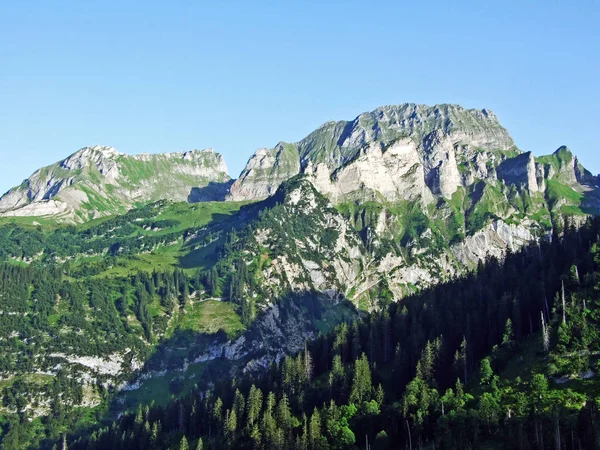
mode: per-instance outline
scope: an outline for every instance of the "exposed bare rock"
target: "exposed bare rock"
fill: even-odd
[[[501,163],[498,167],[497,171],[499,178],[508,184],[514,184],[527,189],[531,192],[534,193],[539,191],[537,180],[537,173],[535,160],[532,153],[528,152],[520,155],[514,158],[508,159]]]
[[[515,251],[536,239],[531,231],[529,222],[517,225],[511,224],[507,224],[501,220],[496,220],[489,224],[482,230],[466,238],[462,243],[452,246],[452,251],[460,263],[466,267],[471,267],[479,262],[484,260],[489,257],[502,258],[507,250]]]
[[[63,221],[79,222],[109,214],[124,212],[136,203],[160,200],[186,201],[197,189],[214,183],[224,186],[220,195],[224,199],[229,178],[223,157],[210,149],[178,153],[129,155],[119,153],[113,147],[96,146],[83,148],[62,161],[37,171],[19,186],[12,189],[0,198],[0,216],[49,216]]]
[[[506,151],[514,148],[514,143],[494,114],[487,110],[468,110],[456,105],[441,105],[432,107],[412,104],[385,106],[359,116],[352,122],[328,122],[298,143],[282,147],[282,143],[272,150],[260,149],[250,160],[231,190],[230,200],[262,199],[273,193],[282,182],[299,173],[306,174],[320,191],[336,201],[349,198],[376,198],[381,195],[388,200],[421,198],[427,204],[436,194],[448,198],[464,183],[472,183],[475,177],[462,177],[457,165],[467,157],[456,154],[457,150],[471,149],[472,157],[476,159],[476,151]],[[488,176],[488,171],[479,156],[476,176]]]
[[[231,188],[230,198],[236,200],[243,200],[262,199],[274,194],[280,184],[284,181],[299,173],[300,167],[299,155],[294,145],[280,143],[273,149],[260,149],[249,160],[245,168]]]

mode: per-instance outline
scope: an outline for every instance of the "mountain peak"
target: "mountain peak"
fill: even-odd
[[[62,161],[60,162],[60,166],[69,170],[81,169],[87,166],[95,165],[97,166],[104,165],[107,160],[113,160],[121,154],[114,148],[110,146],[105,146],[95,145],[97,146],[85,147],[78,150]]]
[[[490,109],[468,109],[456,104],[439,104],[431,106],[423,104],[407,103],[396,105],[386,105],[360,115],[355,120],[359,122],[366,119],[378,121],[380,126],[387,126],[400,132],[422,136],[434,130],[440,130],[446,133],[450,133],[454,130],[475,131],[492,128],[501,129],[506,136],[506,140],[512,141],[500,123],[496,115]]]
[[[408,197],[412,200],[419,198],[429,201],[436,195],[451,196],[463,182],[458,166],[466,158],[474,157],[477,149],[489,152],[506,152],[515,150],[515,143],[491,110],[466,109],[459,105],[445,104],[430,106],[412,103],[396,105],[386,105],[361,114],[351,121],[327,122],[296,144],[276,147],[270,150],[262,149],[253,156],[231,189],[231,199],[244,200],[265,198],[275,192],[282,181],[300,173],[307,175],[320,192],[335,200],[363,195],[368,190],[368,196],[382,195],[390,200]],[[480,176],[487,176],[487,165],[481,161]],[[490,154],[491,160],[497,156]]]
[[[78,150],[73,154],[90,153],[99,153],[106,156],[115,156],[121,154],[115,148],[111,146],[99,145],[95,145],[93,146],[87,146],[83,147]]]
[[[65,221],[78,222],[105,215],[125,212],[134,204],[158,200],[187,201],[197,190],[211,185],[211,191],[227,188],[230,179],[223,157],[212,149],[196,150],[172,153],[127,155],[109,146],[99,146],[82,147],[64,160],[38,170],[19,186],[12,189],[0,198],[0,216],[51,216]]]
[[[569,155],[573,156],[573,154],[569,148],[565,145],[562,145],[552,154],[557,156],[564,155]]]

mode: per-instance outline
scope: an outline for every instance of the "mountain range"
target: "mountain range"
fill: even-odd
[[[480,286],[473,278],[487,262],[509,280],[513,272],[504,273],[494,265],[522,249],[525,256],[537,249],[555,259],[564,234],[574,232],[600,211],[599,179],[586,170],[565,145],[545,157],[519,150],[494,113],[452,105],[429,106],[406,104],[377,108],[350,121],[328,122],[297,143],[284,143],[254,152],[237,179],[230,178],[223,157],[211,149],[158,155],[125,155],[110,147],[85,147],[60,162],[40,169],[0,198],[0,339],[5,347],[0,359],[0,391],[6,413],[48,418],[60,403],[71,408],[90,408],[114,418],[141,405],[183,396],[243,373],[257,376],[297,351],[307,352],[307,343],[324,337],[341,323],[376,316],[407,299],[430,295],[434,286],[460,280]],[[528,314],[518,326],[532,334],[538,329],[537,304],[521,307]],[[506,297],[496,299],[502,326],[507,318]],[[546,291],[534,301],[546,298],[542,324],[551,317]],[[420,324],[414,339],[424,345],[427,326]],[[398,324],[406,314],[397,306]],[[550,278],[539,285],[559,285]],[[575,262],[576,254],[564,257]],[[578,284],[567,284],[575,292]]]
[[[255,202],[279,195],[280,201],[291,207],[284,220],[314,222],[314,230],[328,229],[337,239],[331,261],[333,269],[326,270],[302,252],[322,249],[314,234],[303,235],[286,257],[273,260],[272,268],[289,288],[298,289],[305,284],[294,282],[301,275],[312,280],[313,287],[322,292],[334,287],[357,302],[385,282],[394,298],[400,298],[416,286],[445,280],[491,256],[497,256],[544,236],[552,229],[555,218],[563,214],[579,220],[600,210],[600,194],[596,177],[586,170],[568,148],[563,146],[550,155],[538,157],[518,149],[493,112],[450,105],[429,106],[406,104],[380,107],[353,120],[326,123],[297,143],[281,142],[271,149],[258,149],[236,180],[230,179],[223,157],[211,150],[167,154],[127,156],[107,147],[84,148],[56,164],[41,169],[0,198],[0,217],[36,217],[74,223],[116,214],[158,200],[198,202],[208,201]],[[272,245],[273,240],[287,241],[287,230],[266,229],[249,237],[256,252]],[[290,193],[288,185],[280,195],[279,187],[296,178],[298,193]]]
[[[302,175],[335,204],[351,201],[417,201],[425,207],[443,199],[451,201],[456,193],[497,188],[510,205],[512,188],[531,196],[535,208],[557,211],[563,206],[575,206],[585,212],[597,208],[596,180],[566,147],[561,147],[552,155],[538,158],[519,150],[494,113],[488,110],[465,109],[457,105],[432,106],[404,104],[378,108],[351,121],[327,122],[298,143],[281,142],[271,149],[260,149],[252,155],[239,177],[231,182],[223,158],[211,149],[181,153],[125,155],[108,146],[85,147],[63,160],[35,172],[19,186],[12,189],[0,198],[0,214],[6,216],[48,216],[67,221],[81,221],[126,211],[133,206],[161,199],[180,201],[240,200],[255,201],[273,195],[281,183],[297,175]],[[566,195],[556,204],[557,190]],[[545,199],[546,206],[536,200]]]

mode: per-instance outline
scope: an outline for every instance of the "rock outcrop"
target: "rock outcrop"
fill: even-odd
[[[238,200],[244,200],[263,199],[275,193],[280,184],[298,174],[300,170],[300,161],[296,146],[294,145],[281,142],[274,149],[260,149],[249,160],[245,168],[231,188],[230,198]]]
[[[227,190],[230,178],[223,157],[210,149],[177,153],[128,155],[120,153],[111,147],[97,146],[83,148],[58,163],[38,170],[19,186],[12,189],[0,198],[0,216],[49,216],[71,222],[78,222],[105,215],[124,212],[135,204],[162,199],[177,201],[186,201],[195,188],[208,187],[211,183],[222,184]],[[222,191],[221,197],[225,196],[226,191]]]
[[[361,115],[351,122],[328,122],[296,144],[286,144],[284,153],[279,145],[273,150],[261,149],[251,158],[239,178],[232,186],[229,198],[233,200],[248,200],[264,198],[275,191],[281,182],[299,173],[306,174],[318,189],[336,201],[348,198],[382,196],[388,200],[420,197],[426,203],[436,196],[451,197],[458,187],[470,183],[476,177],[462,176],[459,165],[475,159],[480,167],[482,160],[502,159],[503,152],[514,150],[514,142],[490,110],[468,110],[456,105],[441,105],[432,107],[412,104],[395,106],[386,106]],[[476,175],[488,174],[485,168],[479,167]]]
[[[498,177],[507,184],[513,184],[526,189],[530,192],[537,192],[540,190],[537,182],[537,173],[535,159],[532,153],[528,152],[506,160],[499,165],[497,171]]]

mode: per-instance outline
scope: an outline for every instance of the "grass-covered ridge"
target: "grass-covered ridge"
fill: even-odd
[[[76,223],[114,214],[122,214],[132,207],[160,200],[185,201],[198,189],[203,200],[216,200],[224,195],[230,178],[221,156],[213,151],[193,151],[180,153],[129,155],[119,153],[111,147],[85,147],[63,160],[39,170],[19,186],[8,192],[6,198],[0,198],[0,210],[10,216],[14,213],[20,216],[27,215],[50,217],[62,222]]]

